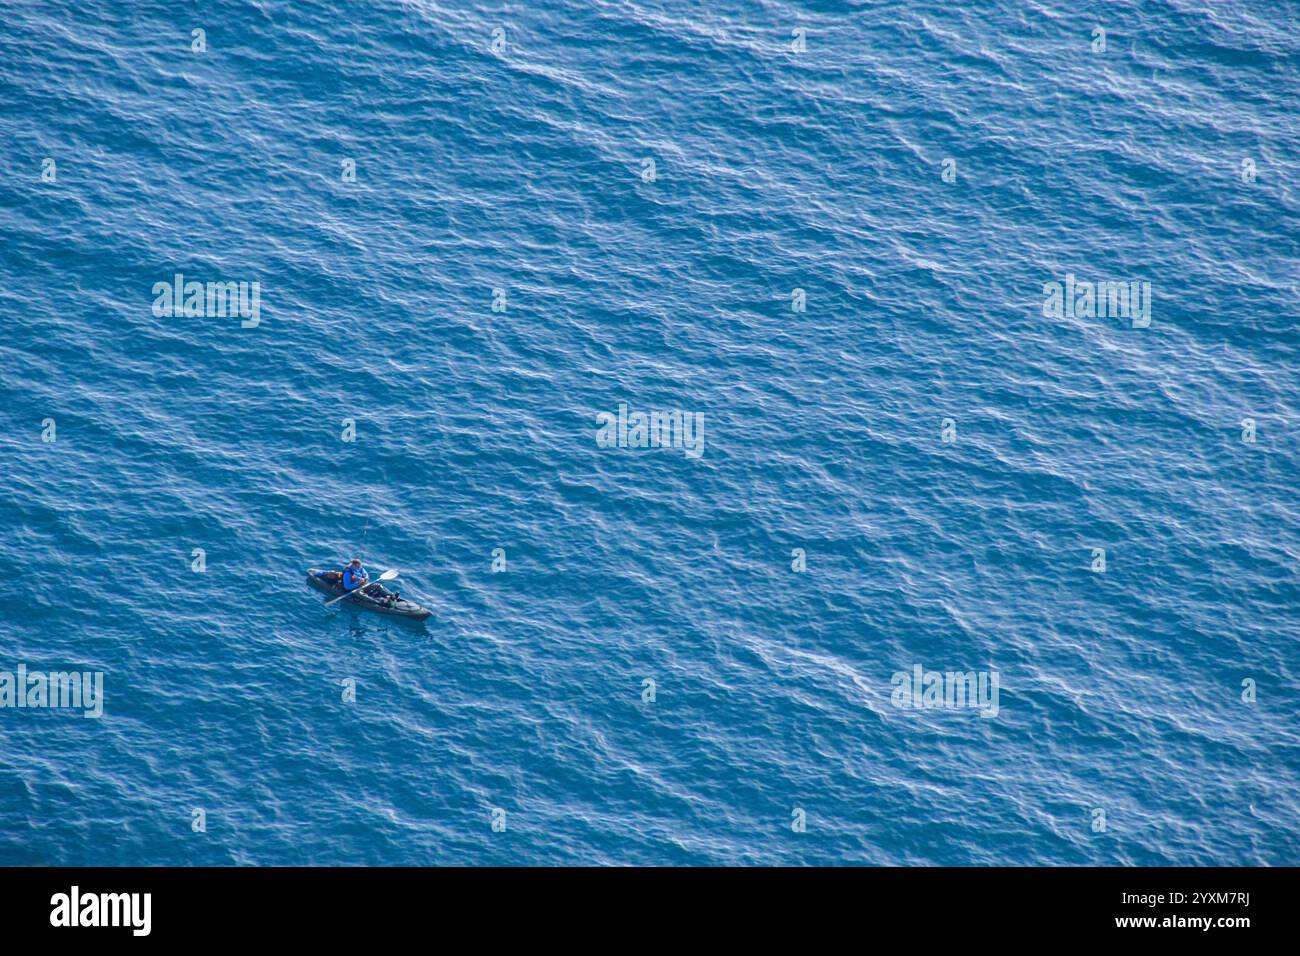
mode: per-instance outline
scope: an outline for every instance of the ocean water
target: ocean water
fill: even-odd
[[[1280,865],[1300,863],[1299,197],[1300,26],[1295,5],[1258,2],[709,2],[135,2],[0,2],[0,543],[0,670],[103,672],[104,711],[0,708],[0,864]],[[323,603],[302,574],[357,553],[403,573],[398,585],[435,612],[422,626]],[[898,707],[893,674],[917,668],[999,675],[998,711]],[[703,451],[600,446],[598,416],[619,409],[703,414]],[[258,283],[257,316],[156,315],[154,287],[185,279]],[[1046,283],[1149,282],[1149,319],[1047,308]]]

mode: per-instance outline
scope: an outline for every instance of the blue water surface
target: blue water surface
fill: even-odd
[[[1236,0],[1155,3],[544,0],[529,3],[9,0],[0,4],[0,484],[0,669],[103,671],[104,716],[63,709],[0,709],[0,864],[920,864],[1275,865],[1300,863],[1300,472],[1297,289],[1300,261],[1300,34],[1295,5]],[[424,625],[329,607],[302,575],[358,551],[435,611]],[[598,446],[597,415],[619,408],[704,414],[704,453]],[[895,707],[891,675],[923,669],[998,672],[1000,712]],[[1149,281],[1152,321],[1043,313],[1045,282]],[[155,284],[187,279],[259,283],[259,317],[155,315]]]

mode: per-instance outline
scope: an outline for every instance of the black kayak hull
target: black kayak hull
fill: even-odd
[[[347,596],[343,602],[378,613],[410,620],[422,621],[431,616],[431,611],[401,597],[390,607],[387,602],[373,599],[366,595],[353,593]],[[339,587],[334,586],[315,576],[320,569],[308,569],[306,577],[309,585],[334,597],[342,596],[345,592]]]

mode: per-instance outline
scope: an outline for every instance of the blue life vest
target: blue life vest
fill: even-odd
[[[349,565],[343,572],[342,582],[345,589],[351,591],[361,586],[363,577],[367,576],[364,566],[359,569],[355,569]]]

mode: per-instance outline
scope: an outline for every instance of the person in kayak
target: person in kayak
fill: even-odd
[[[369,582],[369,577],[359,558],[353,558],[342,574],[342,586],[347,591],[353,591],[365,587]]]

